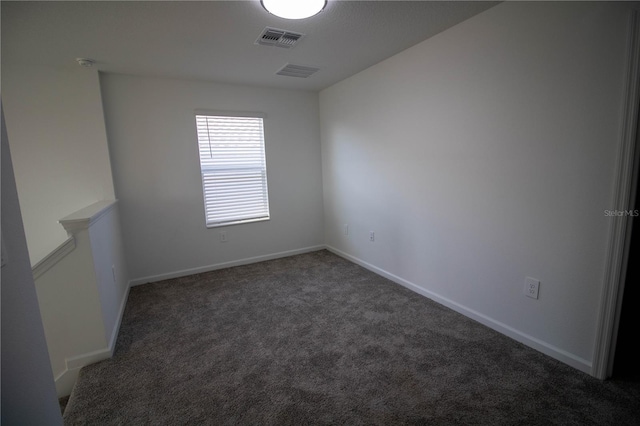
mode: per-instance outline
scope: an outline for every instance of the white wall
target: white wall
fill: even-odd
[[[106,200],[94,204],[63,218],[62,222],[72,235],[76,247],[64,256],[60,255],[45,258],[44,266],[38,265],[35,271],[37,293],[53,375],[58,396],[62,397],[70,394],[82,366],[110,357],[113,352],[128,293],[128,276],[121,235],[117,204],[113,201]]]
[[[2,87],[8,133],[11,141],[16,180],[21,205],[31,264],[35,264],[66,240],[66,232],[58,223],[59,219],[98,200],[114,198],[114,194],[100,93],[98,71],[81,67],[71,61],[68,66],[56,68],[16,63],[9,54],[2,53]],[[13,44],[20,43],[20,39],[12,39],[10,34],[2,34]]]
[[[96,283],[91,246],[87,230],[76,236],[76,248],[35,280],[39,304],[46,337],[53,375],[57,382],[61,382],[61,378],[67,371],[66,359],[100,350],[107,347],[107,336],[103,322],[99,291]],[[59,397],[66,393],[60,391],[60,385],[57,385]],[[72,386],[75,380],[71,380],[68,387]]]
[[[95,278],[100,297],[105,335],[108,340],[110,348],[114,346],[128,293],[128,267],[125,257],[119,213],[119,207],[116,205],[89,227],[90,248],[93,259]]]
[[[119,200],[126,251],[133,283],[203,270],[224,263],[313,247],[323,243],[321,157],[319,140],[318,93],[237,86],[193,81],[147,78],[101,73],[102,92],[116,193]],[[267,114],[265,121],[265,137],[271,220],[222,228],[205,228],[205,222],[194,113],[196,109],[240,111],[259,111]],[[225,229],[229,241],[220,243],[219,232]]]
[[[48,359],[47,349],[26,245],[5,125],[4,115],[2,112],[1,157],[2,161],[1,170],[1,214],[2,256],[4,264],[1,269],[2,287],[1,318],[2,375],[1,402],[1,422],[6,425],[30,424],[35,425],[62,425],[60,410],[56,396],[51,368]]]
[[[603,281],[608,223],[603,211],[611,207],[615,159],[619,142],[628,5],[557,2],[511,2],[497,6],[321,92],[320,101],[326,244],[460,311],[583,370],[590,371],[598,307]],[[526,275],[541,280],[539,300],[523,297],[523,288]],[[376,242],[368,242],[369,231],[376,231]],[[349,236],[343,235],[343,224],[349,224]]]

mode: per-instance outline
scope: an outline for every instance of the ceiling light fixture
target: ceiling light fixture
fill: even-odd
[[[287,19],[304,19],[315,15],[323,10],[327,4],[327,0],[261,0],[262,6],[270,13],[279,17]]]

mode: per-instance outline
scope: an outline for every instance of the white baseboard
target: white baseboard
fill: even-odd
[[[110,358],[113,355],[108,347],[88,353],[65,359],[66,369],[55,378],[55,384],[58,398],[70,395],[79,373],[82,367]]]
[[[309,247],[269,254],[210,265],[194,268],[187,269],[161,274],[134,279],[130,283],[131,287],[143,284],[176,278],[232,267],[244,265],[296,255],[325,249],[326,245],[318,245]]]
[[[592,364],[588,361],[548,343],[522,332],[485,315],[439,295],[367,262],[328,245],[319,245],[310,247],[248,258],[227,262],[136,279],[129,282],[129,286],[121,304],[117,322],[109,341],[108,347],[100,350],[67,359],[66,364],[67,369],[55,378],[58,397],[69,396],[77,378],[80,370],[83,366],[109,358],[113,355],[117,338],[130,288],[132,286],[226,268],[254,263],[326,249],[373,272],[447,307],[488,327],[562,362],[588,374],[592,373]]]
[[[99,350],[66,359],[66,369],[55,377],[55,381],[58,397],[62,397],[70,395],[81,368],[87,365],[112,357],[115,349],[117,338],[123,317],[131,286],[139,285],[151,282],[174,278],[236,266],[244,265],[269,260],[291,256],[325,249],[324,244],[310,247],[248,258],[190,269],[136,279],[130,281],[120,306],[117,320],[109,339],[107,347]]]
[[[64,397],[70,395],[73,388],[77,380],[80,371],[82,367],[107,359],[112,357],[115,349],[117,338],[128,298],[130,287],[130,283],[127,288],[119,309],[117,320],[112,331],[107,347],[94,351],[65,359],[65,363],[66,369],[55,377],[55,384],[58,398]]]
[[[110,352],[110,356],[112,356],[115,350],[115,346],[119,332],[127,302],[131,286],[131,281],[129,281],[127,285],[126,291],[120,306],[116,322],[112,331],[112,333],[108,343],[108,348]]]
[[[69,370],[67,367],[64,371],[55,378],[55,385],[58,398],[69,396],[77,380],[81,367],[77,367],[79,368]]]
[[[326,249],[371,271],[426,297],[480,323],[513,339],[577,369],[588,374],[592,374],[592,366],[591,362],[527,334],[485,315],[419,286],[387,271],[326,244]]]

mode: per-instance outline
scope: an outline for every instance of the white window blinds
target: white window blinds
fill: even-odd
[[[196,115],[196,121],[207,227],[212,227],[252,221],[269,219],[269,209],[264,142],[263,119],[256,117],[244,117]]]

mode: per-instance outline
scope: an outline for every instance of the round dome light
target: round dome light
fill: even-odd
[[[304,19],[315,15],[324,9],[327,3],[327,0],[261,0],[262,6],[270,13],[279,17],[287,19]]]

